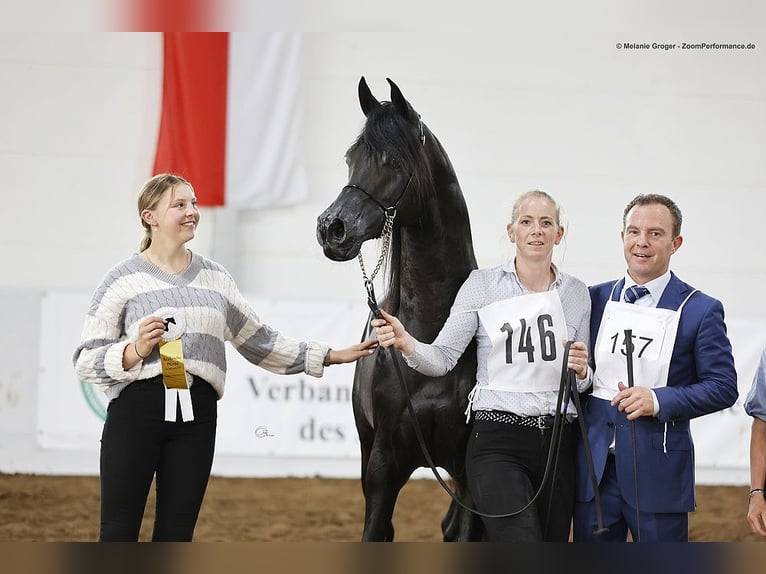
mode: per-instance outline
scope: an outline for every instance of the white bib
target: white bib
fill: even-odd
[[[478,311],[478,316],[492,343],[487,363],[488,385],[480,388],[493,390],[523,392],[558,391],[564,349],[562,343],[568,333],[560,298],[556,289],[546,292],[523,295],[496,302],[484,307]]]
[[[634,385],[649,388],[658,388],[667,386],[668,375],[678,327],[683,307],[696,290],[689,294],[676,311],[666,309],[647,307],[611,300],[615,289],[606,305],[593,351],[596,365],[593,382],[593,396],[610,401],[619,391],[618,382],[622,382],[628,387],[626,329],[631,330],[633,346],[633,363]]]

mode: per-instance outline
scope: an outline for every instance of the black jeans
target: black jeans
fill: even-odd
[[[191,541],[212,467],[217,421],[217,393],[208,383],[196,376],[191,387],[194,421],[182,422],[178,407],[177,422],[165,422],[164,417],[164,387],[161,376],[128,384],[117,398],[110,402],[101,440],[100,471],[101,493],[101,518],[100,541],[137,541],[151,482],[156,473],[156,508],[152,541]]]
[[[469,489],[479,512],[490,514],[504,514],[518,511],[530,501],[542,482],[552,435],[552,429],[541,430],[512,424],[487,421],[474,421],[466,452],[466,461]],[[490,541],[503,542],[568,541],[574,502],[574,465],[575,445],[572,424],[564,424],[552,498],[550,485],[553,477],[553,461],[547,484],[535,502],[524,512],[514,517],[498,518],[482,518]]]

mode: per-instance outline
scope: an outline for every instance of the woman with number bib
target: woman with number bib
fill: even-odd
[[[74,355],[75,370],[82,381],[101,386],[109,400],[101,441],[100,466],[101,492],[100,541],[137,541],[152,479],[156,480],[156,511],[152,539],[156,541],[191,541],[212,467],[217,423],[217,400],[223,395],[226,370],[224,342],[229,341],[247,360],[272,372],[284,374],[303,373],[320,378],[326,365],[350,362],[373,351],[374,339],[337,351],[322,342],[288,339],[261,321],[223,266],[187,249],[185,244],[194,237],[200,216],[192,184],[177,175],[158,174],[145,183],[138,197],[138,213],[145,232],[139,252],[110,269],[94,293],[86,318],[80,343]]]
[[[381,346],[399,348],[409,366],[429,376],[440,376],[452,369],[472,339],[477,339],[477,382],[469,398],[467,416],[473,427],[465,455],[469,487],[478,512],[495,515],[514,514],[503,518],[482,517],[490,542],[568,541],[574,501],[574,427],[571,423],[576,414],[572,406],[567,409],[555,477],[551,475],[534,503],[521,513],[542,485],[551,440],[566,341],[573,340],[567,366],[575,371],[580,393],[590,384],[586,343],[589,339],[590,297],[585,283],[559,270],[552,262],[553,251],[564,235],[559,206],[549,194],[536,190],[522,194],[515,202],[506,232],[516,247],[516,258],[501,266],[473,271],[459,290],[447,321],[431,345],[412,338],[398,319],[383,311],[383,319],[372,320]]]

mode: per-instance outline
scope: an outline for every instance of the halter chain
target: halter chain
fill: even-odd
[[[358,259],[365,283],[372,282],[382,266],[388,253],[392,236],[393,226],[394,219],[396,215],[396,208],[386,210],[383,228],[380,237],[383,241],[382,249],[376,265],[370,277],[367,276],[362,254],[361,249],[358,254]]]
[[[393,226],[394,219],[396,215],[396,208],[394,207],[385,210],[385,219],[381,235],[383,242],[381,252],[376,265],[370,277],[367,276],[362,254],[361,249],[358,254],[358,259],[364,280],[365,288],[367,292],[367,304],[373,314],[376,318],[380,318],[381,316],[374,290],[373,280],[377,274],[386,258],[389,250],[392,236]]]

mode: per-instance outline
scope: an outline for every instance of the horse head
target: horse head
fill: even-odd
[[[397,226],[406,226],[417,220],[417,204],[433,184],[425,147],[428,131],[416,112],[393,81],[387,79],[391,89],[391,102],[380,102],[373,96],[363,76],[358,87],[360,106],[367,119],[361,133],[345,154],[348,171],[348,181],[335,201],[318,217],[316,231],[318,240],[327,258],[337,261],[345,261],[356,257],[365,241],[381,236],[387,216],[396,218]]]

